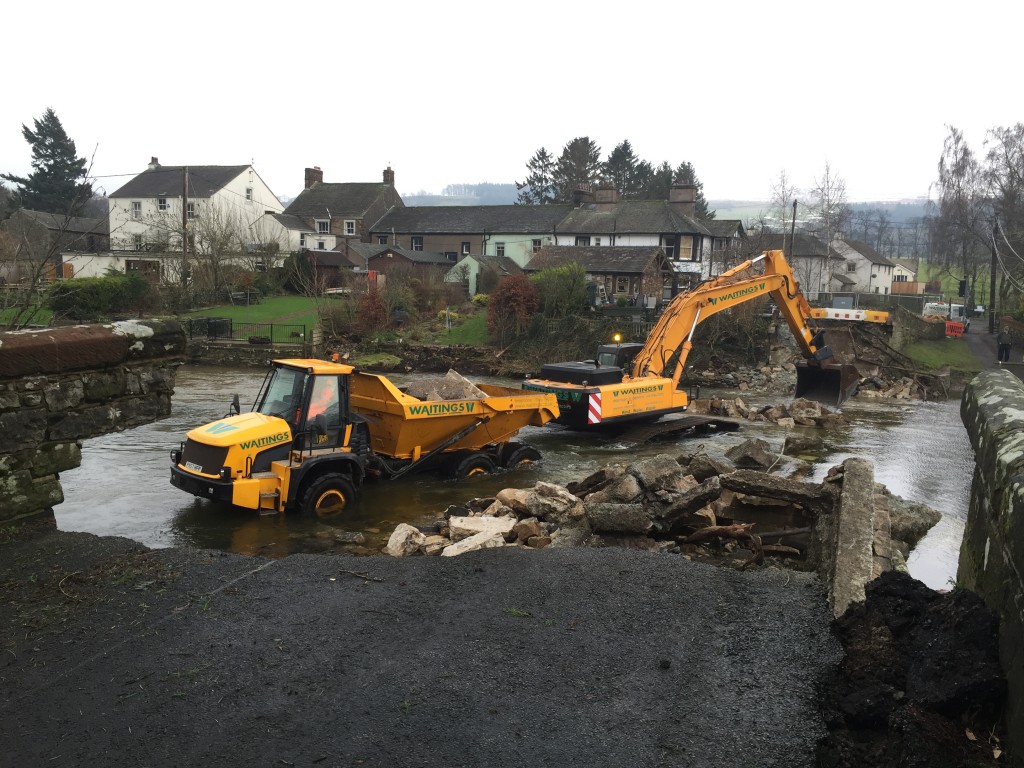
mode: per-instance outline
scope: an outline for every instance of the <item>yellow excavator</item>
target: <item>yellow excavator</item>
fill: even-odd
[[[833,354],[823,341],[824,331],[810,326],[816,315],[826,317],[812,309],[801,292],[798,282],[781,250],[769,250],[675,297],[665,309],[644,343],[610,344],[600,346],[594,360],[545,364],[538,377],[524,380],[523,389],[556,394],[560,411],[556,422],[575,429],[587,429],[606,425],[657,417],[686,410],[690,401],[686,392],[678,388],[697,325],[710,316],[761,296],[770,296],[793,332],[804,358],[797,366],[797,396],[838,404],[854,393],[859,379],[853,367],[832,362]],[[756,274],[752,268],[763,261],[764,273]],[[872,321],[885,322],[881,312]]]

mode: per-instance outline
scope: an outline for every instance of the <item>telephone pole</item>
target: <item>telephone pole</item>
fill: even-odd
[[[183,288],[187,287],[187,270],[188,248],[188,171],[187,166],[183,167],[182,206],[182,250],[181,273],[181,284]]]

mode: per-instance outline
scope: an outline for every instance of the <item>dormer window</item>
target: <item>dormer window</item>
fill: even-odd
[[[353,220],[346,220],[344,223],[344,230],[346,235],[351,236],[356,234],[356,222]]]
[[[322,234],[326,234],[330,232],[330,219],[317,219],[316,222],[317,233]]]

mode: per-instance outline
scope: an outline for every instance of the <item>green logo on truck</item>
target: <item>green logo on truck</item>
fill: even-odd
[[[476,401],[457,401],[455,402],[443,402],[409,406],[410,415],[442,415],[471,413],[475,410]]]
[[[247,441],[240,443],[240,449],[246,450],[265,447],[286,441],[290,438],[290,433],[286,431]]]
[[[765,291],[766,283],[762,283],[725,294],[719,297],[709,297],[708,301],[712,306],[716,305],[719,301],[728,301],[752,294]]]

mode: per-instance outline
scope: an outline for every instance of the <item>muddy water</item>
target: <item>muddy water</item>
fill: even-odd
[[[171,416],[160,422],[85,442],[81,468],[62,474],[65,502],[54,509],[60,529],[128,537],[152,547],[190,546],[272,556],[324,549],[339,530],[364,532],[369,547],[379,548],[399,521],[428,526],[449,506],[511,486],[528,487],[540,479],[563,484],[581,478],[610,461],[627,461],[643,456],[695,450],[698,444],[715,456],[748,437],[759,436],[780,448],[786,431],[773,426],[747,424],[736,433],[630,449],[613,442],[552,427],[524,429],[519,438],[542,451],[544,462],[499,476],[475,478],[457,483],[419,477],[368,485],[344,522],[332,527],[292,516],[266,515],[219,505],[187,495],[169,485],[169,452],[191,428],[224,416],[232,393],[240,393],[244,411],[263,379],[263,372],[184,366],[179,371]],[[943,513],[943,519],[910,557],[911,573],[934,588],[944,588],[955,575],[957,554],[965,520],[974,458],[958,415],[958,402],[903,404],[853,401],[842,409],[854,421],[851,427],[823,433],[831,453],[813,465],[808,479],[819,481],[830,466],[854,455],[875,461],[876,479],[904,498],[926,503]],[[769,395],[748,398],[754,405],[778,402],[781,398]]]

